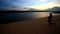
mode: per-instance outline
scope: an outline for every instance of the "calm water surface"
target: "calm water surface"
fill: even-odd
[[[1,13],[0,16],[0,22],[9,22],[20,21],[27,20],[40,18],[47,17],[49,16],[49,12],[24,12],[22,13]]]

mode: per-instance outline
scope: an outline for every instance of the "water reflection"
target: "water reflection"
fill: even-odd
[[[36,18],[41,18],[49,16],[49,12],[36,12],[34,13],[35,17]]]

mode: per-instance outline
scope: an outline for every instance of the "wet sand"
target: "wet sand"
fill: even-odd
[[[53,25],[49,26],[48,23],[47,19],[48,21],[47,17],[43,18],[36,19],[32,20],[23,21],[19,22],[15,22],[6,24],[0,24],[0,34],[59,34],[60,32],[60,15],[55,15],[57,16],[53,16],[52,22],[55,23],[57,24],[55,25]]]

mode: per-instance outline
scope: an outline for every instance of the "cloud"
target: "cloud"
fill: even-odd
[[[0,0],[1,2],[0,3],[1,3],[0,7],[5,9],[6,8],[6,9],[10,9],[21,10],[28,10],[30,8],[38,9],[39,10],[43,10],[57,6],[60,6],[60,0]],[[26,6],[27,9],[25,9]],[[11,8],[14,7],[16,8]],[[6,6],[7,5],[9,6]],[[2,6],[3,7],[1,7],[1,6]],[[4,7],[5,7],[5,8],[4,8]]]
[[[60,4],[57,4],[53,2],[49,2],[51,3],[47,3],[39,5],[30,6],[26,6],[32,8],[39,10],[45,10],[49,8],[52,8],[56,6],[60,7]]]
[[[52,0],[48,3],[51,4],[52,2],[52,6],[53,6],[56,7],[54,6],[60,7],[60,0]]]
[[[29,7],[20,7],[22,8],[18,8],[17,10],[24,11],[26,11],[30,9]]]
[[[6,6],[0,6],[0,10],[16,10],[18,8],[13,8]]]
[[[57,4],[60,4],[60,0],[51,0],[51,2],[53,2]]]
[[[0,6],[0,10],[28,10],[28,8],[26,9],[23,7],[18,8],[14,8],[7,6]]]

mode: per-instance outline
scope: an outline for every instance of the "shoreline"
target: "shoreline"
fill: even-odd
[[[50,26],[53,28],[51,29],[48,24],[47,17],[46,18],[42,18],[33,20],[29,20],[20,22],[17,22],[5,24],[0,25],[0,33],[5,34],[9,34],[7,33],[12,34],[59,34],[60,32],[60,15],[56,15],[58,16],[53,16],[53,22],[57,24],[54,26],[55,25]]]

